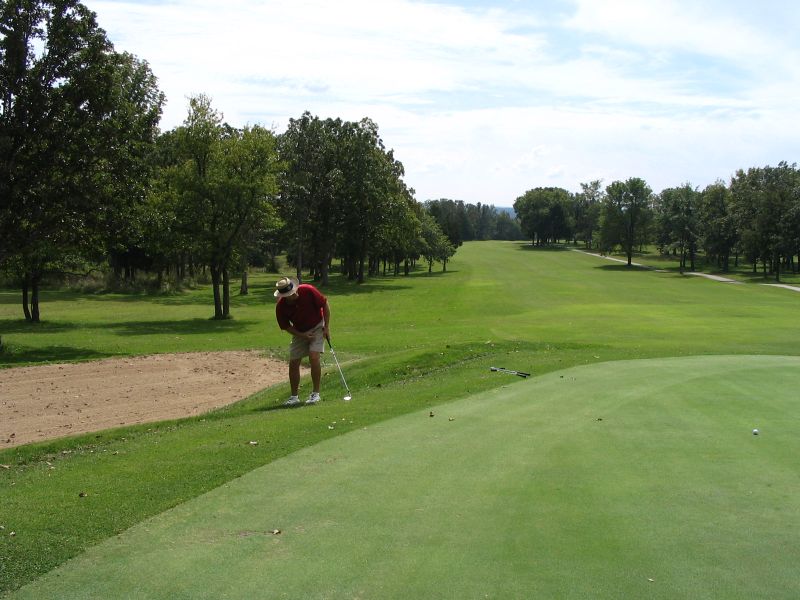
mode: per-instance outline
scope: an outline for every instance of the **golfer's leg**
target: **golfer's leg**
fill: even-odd
[[[320,389],[321,375],[321,369],[320,352],[309,351],[309,359],[313,388],[313,392],[319,393]]]
[[[290,359],[289,364],[289,376],[291,392],[291,396],[297,396],[298,394],[300,379],[300,370],[301,358],[299,359]]]

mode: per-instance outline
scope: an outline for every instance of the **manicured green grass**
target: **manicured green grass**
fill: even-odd
[[[800,490],[795,468],[799,447],[796,391],[800,385],[800,357],[718,356],[619,362],[568,369],[436,407],[433,418],[427,409],[358,430],[280,459],[97,546],[13,598],[415,598],[797,598],[800,590],[795,568],[799,559],[800,510],[794,500]]]
[[[328,369],[323,395],[331,401],[310,409],[275,410],[286,393],[282,386],[208,416],[159,426],[144,426],[0,452],[0,463],[14,466],[0,471],[0,524],[17,536],[0,536],[0,590],[13,589],[41,575],[91,545],[259,467],[332,436],[508,383],[508,376],[488,372],[491,365],[543,374],[563,367],[637,358],[723,354],[800,355],[795,329],[798,296],[790,291],[751,285],[734,286],[673,274],[633,269],[565,250],[535,251],[516,243],[471,243],[461,248],[445,274],[375,279],[362,286],[336,279],[328,290],[333,312],[333,339],[355,397],[351,405],[341,404],[337,371]],[[209,288],[169,297],[106,295],[81,296],[65,292],[47,292],[42,302],[44,322],[35,328],[19,321],[16,291],[0,292],[0,334],[9,349],[0,358],[7,365],[41,361],[80,360],[109,355],[200,350],[264,348],[281,356],[288,338],[273,323],[272,275],[256,276],[253,295],[234,299],[233,321],[212,322]]]

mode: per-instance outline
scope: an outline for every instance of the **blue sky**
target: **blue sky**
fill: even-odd
[[[261,124],[283,132],[289,119],[308,111],[318,116],[358,120],[366,116],[378,123],[385,144],[406,167],[405,183],[416,190],[416,199],[450,198],[508,207],[529,188],[554,185],[579,192],[581,182],[644,178],[656,192],[688,182],[701,189],[719,179],[727,182],[736,169],[798,161],[800,78],[800,13],[793,2],[738,0],[441,0],[434,2],[415,0],[226,0],[86,0],[118,50],[126,50],[149,62],[167,98],[161,129],[170,129],[184,121],[188,95],[206,93],[231,125]]]

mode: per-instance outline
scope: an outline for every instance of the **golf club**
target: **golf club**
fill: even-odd
[[[493,371],[502,372],[515,375],[525,378],[531,375],[529,373],[513,370],[511,370],[499,367],[490,367],[490,370]]]
[[[330,336],[326,336],[328,344],[337,366],[341,377],[342,382],[347,392],[347,394],[343,398],[344,401],[349,401],[352,399],[352,395],[346,382],[344,375],[333,347],[330,340]]]

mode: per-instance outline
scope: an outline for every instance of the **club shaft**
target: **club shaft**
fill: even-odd
[[[334,349],[331,343],[329,338],[327,338],[328,344],[337,366],[343,384],[346,390],[348,395],[352,395],[347,384],[342,370]]]
[[[522,371],[511,370],[504,368],[495,367],[491,367],[491,370],[516,375],[525,378],[531,375],[530,373],[520,372]]]

